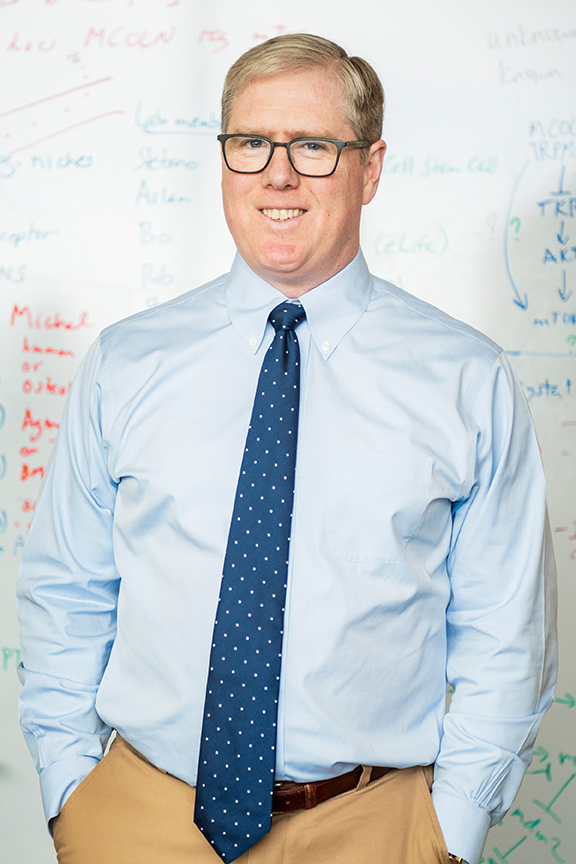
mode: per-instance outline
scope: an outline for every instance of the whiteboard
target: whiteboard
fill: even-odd
[[[329,37],[370,60],[382,77],[388,97],[385,133],[389,146],[380,191],[363,216],[362,243],[371,270],[485,332],[505,348],[524,387],[536,423],[549,486],[549,504],[560,578],[561,670],[556,702],[545,719],[530,771],[508,816],[490,834],[485,853],[486,864],[572,864],[576,859],[576,657],[573,624],[576,565],[576,219],[576,20],[573,3],[562,0],[402,0],[361,0],[313,4],[301,0],[0,0],[0,548],[0,827],[2,864],[49,864],[56,860],[43,823],[37,779],[16,720],[18,644],[13,597],[18,559],[70,383],[81,358],[101,328],[122,317],[180,294],[228,270],[235,249],[224,224],[219,191],[219,96],[225,72],[237,56],[256,43],[283,32],[305,30]]]

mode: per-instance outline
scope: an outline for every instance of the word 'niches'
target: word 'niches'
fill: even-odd
[[[92,167],[94,159],[93,155],[86,155],[72,156],[69,151],[63,156],[55,157],[50,153],[40,154],[30,154],[30,163],[32,168],[48,169],[49,170],[55,169],[78,168],[84,169]]]

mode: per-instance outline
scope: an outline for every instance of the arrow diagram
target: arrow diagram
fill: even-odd
[[[512,223],[512,211],[516,194],[521,181],[527,169],[530,164],[530,160],[526,161],[517,178],[512,191],[510,199],[510,204],[505,224],[504,239],[504,261],[507,273],[514,292],[513,302],[520,308],[524,310],[528,309],[528,298],[526,293],[522,298],[515,283],[510,266],[508,250],[508,236],[510,227]]]
[[[558,190],[551,192],[552,195],[556,196],[560,196],[571,195],[570,191],[563,188],[566,168],[565,166],[562,166],[559,179]]]
[[[564,235],[564,228],[565,224],[563,220],[560,224],[560,228],[557,234],[557,238],[559,243],[563,245],[567,244],[570,238],[570,235]]]
[[[569,300],[573,293],[570,289],[567,293],[566,286],[566,271],[562,271],[562,279],[563,283],[562,288],[557,288],[561,301],[566,302]]]
[[[554,701],[555,702],[566,705],[570,709],[576,707],[576,699],[573,695],[569,693],[565,693],[565,698],[555,698]]]

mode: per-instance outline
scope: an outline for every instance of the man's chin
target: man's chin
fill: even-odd
[[[262,264],[262,271],[268,273],[271,278],[278,277],[288,281],[292,280],[295,284],[306,280],[309,268],[306,266],[306,262],[302,262],[294,259],[276,259],[273,261],[268,261]]]
[[[306,260],[285,255],[277,255],[272,258],[268,257],[263,257],[247,262],[253,271],[259,275],[262,279],[292,298],[298,296],[314,286],[314,279],[311,269]]]
[[[276,243],[273,249],[264,251],[257,257],[254,268],[262,274],[267,272],[271,277],[276,275],[288,278],[293,274],[294,282],[303,276],[307,263],[307,258],[294,246],[283,245],[279,247]]]

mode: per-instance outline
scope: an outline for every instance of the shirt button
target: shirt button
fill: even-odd
[[[324,352],[328,352],[330,350],[331,346],[329,342],[325,341],[322,345],[322,349]]]
[[[257,339],[255,335],[252,335],[249,340],[249,342],[250,346],[254,347],[257,343]]]

